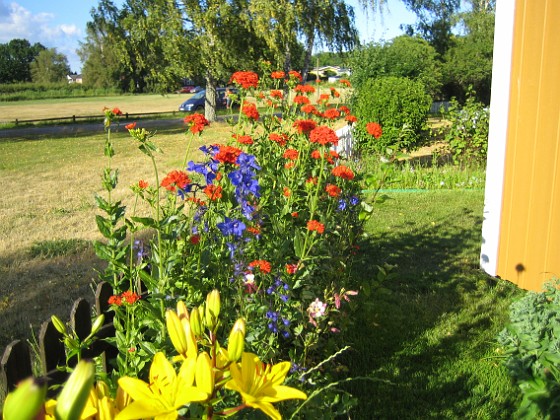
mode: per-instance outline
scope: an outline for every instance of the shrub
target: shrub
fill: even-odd
[[[539,412],[546,418],[559,418],[560,414],[560,303],[560,280],[556,279],[545,284],[544,291],[540,293],[530,292],[522,298],[511,305],[510,312],[510,323],[499,335],[497,339],[505,352],[505,364],[510,374],[519,386],[523,395],[523,399],[518,411],[518,418],[536,418]]]
[[[422,133],[426,128],[428,114],[432,99],[426,94],[423,84],[406,78],[390,76],[369,80],[356,90],[353,100],[353,110],[359,122],[355,128],[355,135],[359,149],[384,153],[387,148],[411,150],[419,145]],[[378,139],[372,141],[365,128],[367,123],[372,121],[378,122],[383,128],[383,135]]]
[[[446,141],[456,163],[463,163],[469,161],[475,161],[482,164],[486,160],[488,144],[489,120],[489,110],[482,102],[477,102],[474,90],[472,88],[467,91],[467,99],[462,107],[455,98],[452,100],[448,111],[443,113],[443,117],[451,123],[439,131],[444,133]]]

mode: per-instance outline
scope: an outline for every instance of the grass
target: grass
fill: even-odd
[[[366,298],[356,315],[357,329],[346,334],[355,351],[346,360],[350,370],[347,376],[368,376],[381,380],[365,384],[359,380],[349,389],[360,400],[352,418],[362,419],[425,418],[460,418],[511,419],[519,400],[519,394],[496,356],[495,337],[507,321],[509,305],[521,292],[508,282],[492,279],[479,269],[478,257],[480,249],[483,195],[482,191],[431,191],[423,193],[389,194],[389,199],[375,208],[375,214],[367,225],[368,238],[362,245],[363,260],[355,268],[356,282],[375,283],[378,271],[375,265],[388,264],[395,267],[392,271],[397,277],[385,281],[382,289]]]
[[[348,389],[358,398],[359,404],[349,415],[356,419],[387,418],[511,418],[518,402],[518,393],[494,355],[496,334],[506,324],[509,303],[522,293],[507,282],[494,280],[481,272],[478,262],[481,234],[483,192],[479,188],[468,191],[458,189],[409,193],[388,192],[386,202],[375,205],[374,215],[366,226],[367,236],[361,245],[361,257],[351,270],[357,284],[373,286],[371,294],[358,296],[361,304],[355,314],[357,328],[343,332],[352,349],[340,362],[348,367],[347,377],[370,377],[377,381],[352,381]],[[90,242],[99,238],[95,224],[94,194],[100,191],[100,174],[106,162],[102,156],[105,134],[57,138],[12,138],[0,143],[0,223],[0,349],[13,339],[29,337],[29,324],[36,328],[53,313],[66,320],[71,303],[78,297],[91,298],[90,286],[101,264],[94,255]],[[129,136],[121,131],[112,134],[117,154],[112,165],[121,171],[119,186],[114,195],[130,205],[132,196],[128,186],[142,179],[153,182],[151,167]],[[414,167],[415,177],[402,175],[396,168],[390,185],[391,189],[434,188],[442,181],[454,185],[460,177],[481,176],[481,169],[466,171],[450,167],[427,166],[403,166],[405,175]],[[157,158],[162,172],[176,168],[182,161],[188,142],[183,129],[159,132],[155,139],[165,152]],[[213,124],[205,133],[204,140],[211,143],[223,139],[228,129],[225,124]],[[380,265],[394,266],[380,288],[376,288]],[[193,159],[201,140],[196,140],[191,146]],[[427,183],[428,173],[434,174]]]

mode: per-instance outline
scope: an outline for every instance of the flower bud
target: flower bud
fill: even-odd
[[[95,335],[102,326],[103,326],[104,322],[104,316],[105,315],[101,314],[95,320],[92,326],[91,332],[90,335],[91,336]]]
[[[176,306],[177,308],[176,312],[180,319],[185,318],[189,319],[189,315],[188,310],[184,301],[178,301]]]
[[[215,331],[218,324],[218,319],[220,311],[220,295],[218,290],[215,289],[207,295],[205,311],[205,322],[207,326],[211,331]]]
[[[234,362],[238,361],[241,357],[244,349],[245,335],[245,321],[241,318],[237,320],[232,329],[229,336],[227,349],[228,355],[230,361]]]
[[[191,330],[195,337],[201,337],[203,333],[203,329],[202,318],[198,308],[194,308],[191,312],[190,317],[190,324]]]
[[[65,324],[55,315],[52,315],[51,317],[51,321],[56,330],[60,333],[64,335],[67,333]]]
[[[43,405],[46,394],[46,386],[34,378],[29,378],[20,382],[15,390],[8,394],[5,400],[3,408],[3,419],[8,420],[26,420],[35,418],[41,409]]]
[[[197,388],[203,391],[209,395],[212,395],[214,390],[214,376],[212,368],[211,360],[209,356],[206,352],[201,352],[198,356],[196,363],[195,379]]]
[[[187,340],[183,325],[179,317],[175,312],[171,310],[166,310],[166,324],[169,335],[173,345],[177,352],[182,355],[186,355],[188,349],[187,344]]]
[[[78,363],[68,379],[58,397],[55,412],[55,419],[78,419],[80,416],[87,402],[94,379],[94,368],[93,363],[83,360]]]

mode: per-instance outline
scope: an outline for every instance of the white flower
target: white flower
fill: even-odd
[[[324,315],[328,304],[321,302],[317,297],[309,306],[307,310],[307,311],[312,318],[316,318],[320,317]]]

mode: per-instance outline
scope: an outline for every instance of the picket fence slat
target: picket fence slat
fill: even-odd
[[[113,313],[108,311],[109,307],[108,300],[113,293],[112,287],[107,283],[103,282],[98,285],[95,295],[95,306],[94,311],[88,301],[82,298],[75,301],[71,309],[69,325],[76,333],[81,340],[85,339],[91,332],[92,318],[100,314],[105,314],[105,320],[103,325],[96,334],[92,345],[81,353],[83,358],[92,358],[100,356],[105,370],[107,361],[116,357],[118,350],[104,339],[114,336]],[[52,321],[48,320],[41,325],[38,339],[39,353],[42,375],[50,385],[58,385],[63,384],[69,374],[57,368],[67,364],[65,348],[62,338],[62,334],[56,330]],[[13,390],[19,382],[33,374],[31,351],[29,344],[21,340],[15,340],[6,347],[0,362],[0,383],[4,382],[9,392]],[[78,362],[75,357],[68,361],[68,366],[73,367]]]

